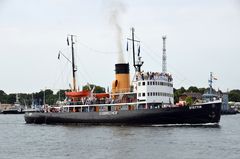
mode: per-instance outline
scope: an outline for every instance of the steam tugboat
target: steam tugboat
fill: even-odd
[[[135,50],[135,42],[139,42],[134,39],[134,30],[132,27],[132,38],[130,39],[132,43],[133,57],[133,63],[135,71],[134,80],[130,83],[129,64],[121,61],[115,65],[115,79],[112,83],[112,91],[109,93],[93,93],[94,89],[87,91],[78,91],[76,88],[76,82],[75,77],[76,69],[74,59],[74,48],[73,35],[71,35],[72,58],[73,88],[71,92],[66,92],[65,94],[67,98],[64,102],[64,104],[60,106],[58,112],[44,112],[25,113],[25,119],[26,123],[45,124],[65,124],[69,123],[92,124],[102,124],[125,125],[144,125],[167,124],[195,124],[216,123],[220,122],[221,100],[211,100],[206,102],[180,106],[178,105],[174,105],[173,84],[173,79],[171,74],[167,73],[166,68],[166,54],[165,43],[166,37],[163,37],[163,68],[162,72],[145,72],[141,70],[143,63],[140,56],[140,49],[136,59]]]

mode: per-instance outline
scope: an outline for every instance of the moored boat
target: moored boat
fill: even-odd
[[[76,70],[74,59],[73,37],[71,34],[72,54],[73,88],[71,92],[65,92],[67,99],[59,108],[59,111],[49,112],[47,109],[44,113],[38,112],[24,114],[26,123],[33,123],[40,124],[44,123],[49,124],[69,123],[92,124],[145,124],[149,125],[158,124],[194,124],[217,123],[220,121],[221,104],[221,99],[216,99],[200,103],[196,103],[192,105],[174,105],[173,84],[173,79],[171,74],[167,73],[166,67],[164,64],[162,72],[145,72],[141,70],[143,63],[140,56],[140,48],[136,58],[134,48],[136,40],[134,40],[134,29],[132,29],[132,38],[130,39],[133,45],[133,64],[135,71],[135,75],[132,82],[130,82],[129,68],[129,64],[122,61],[115,65],[115,79],[112,83],[112,91],[107,93],[94,93],[93,89],[88,91],[78,91],[76,88],[75,74]],[[163,37],[164,46],[163,49],[163,63],[166,64],[165,50],[165,43],[166,37]]]
[[[24,114],[24,110],[22,105],[21,105],[19,101],[19,97],[17,93],[16,95],[16,101],[10,108],[2,110],[2,114]]]
[[[24,112],[18,109],[14,108],[8,108],[10,109],[2,110],[2,114],[24,114]]]

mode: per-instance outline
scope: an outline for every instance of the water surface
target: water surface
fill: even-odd
[[[99,159],[111,158],[120,159],[128,159],[135,158],[142,159],[151,158],[155,159],[159,158],[168,159],[216,159],[240,159],[240,115],[222,116],[219,126],[144,126],[89,126],[73,125],[69,126],[65,125],[43,125],[25,124],[23,115],[0,115],[0,159],[24,159],[28,158],[35,159],[78,159],[76,158]]]

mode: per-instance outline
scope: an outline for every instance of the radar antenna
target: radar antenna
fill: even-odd
[[[167,63],[166,48],[166,36],[164,36],[162,37],[163,41],[163,48],[162,63],[162,72],[165,73],[167,72]]]

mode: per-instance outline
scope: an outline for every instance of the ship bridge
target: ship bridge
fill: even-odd
[[[152,72],[140,72],[142,73],[137,73],[135,80],[134,82],[133,80],[133,86],[134,86],[133,90],[137,95],[137,99],[139,102],[156,103],[168,104],[172,104],[174,103],[173,86],[173,80],[172,76],[168,73]]]

